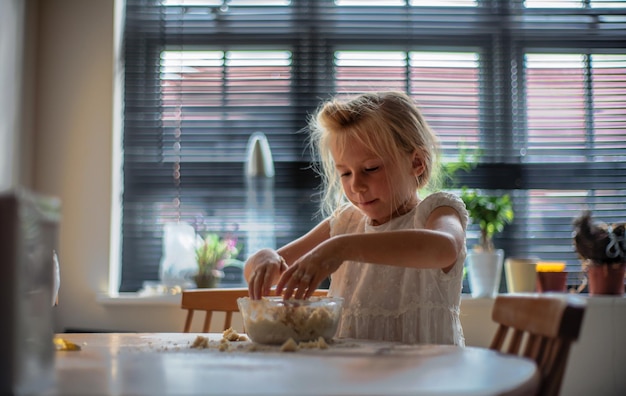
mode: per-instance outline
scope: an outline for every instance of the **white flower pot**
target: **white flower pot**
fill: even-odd
[[[472,297],[477,298],[492,298],[497,295],[500,285],[504,256],[504,250],[498,249],[493,252],[478,252],[472,251],[467,253],[466,263],[468,279]]]

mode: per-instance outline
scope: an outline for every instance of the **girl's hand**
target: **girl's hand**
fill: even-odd
[[[343,261],[337,254],[334,254],[328,243],[323,243],[316,248],[299,259],[282,274],[276,287],[276,295],[282,295],[284,299],[288,299],[293,296],[296,299],[308,299],[324,279],[337,270]]]
[[[253,268],[251,273],[247,280],[249,293],[250,298],[257,300],[264,296],[271,295],[271,288],[279,278],[282,272],[287,269],[287,265],[283,259],[273,250],[267,248],[256,253],[247,260],[246,267]]]

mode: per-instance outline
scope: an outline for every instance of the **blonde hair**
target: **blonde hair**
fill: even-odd
[[[429,126],[415,102],[406,93],[395,91],[365,93],[344,101],[335,98],[321,105],[316,114],[309,120],[310,145],[314,159],[320,162],[313,167],[322,178],[322,192],[321,213],[328,216],[345,200],[339,176],[336,171],[330,148],[335,148],[341,153],[347,145],[356,142],[362,144],[370,151],[395,166],[399,166],[408,156],[418,150],[421,154],[425,171],[416,179],[416,188],[421,188],[427,185],[433,173],[439,158],[439,145],[437,137]]]

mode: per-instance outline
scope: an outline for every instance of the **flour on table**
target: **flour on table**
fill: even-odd
[[[320,336],[317,340],[297,342],[291,337],[280,346],[272,345],[263,345],[251,342],[245,335],[241,335],[231,328],[223,332],[223,337],[218,341],[212,341],[207,337],[198,335],[191,344],[189,348],[198,349],[216,349],[221,352],[230,351],[245,351],[243,352],[268,351],[293,352],[303,349],[328,349],[329,345],[325,339]]]

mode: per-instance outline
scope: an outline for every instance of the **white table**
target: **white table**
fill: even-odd
[[[538,385],[538,374],[534,362],[481,348],[432,345],[423,346],[351,340],[339,340],[326,349],[302,349],[295,352],[281,352],[278,347],[261,347],[256,352],[251,342],[230,342],[228,351],[220,351],[217,347],[222,334],[200,334],[210,340],[208,349],[196,349],[191,346],[198,334],[190,333],[104,333],[100,334],[61,334],[57,335],[81,346],[81,351],[57,351],[55,358],[56,385],[43,394],[50,395],[209,395],[354,395],[516,395],[533,394]]]

